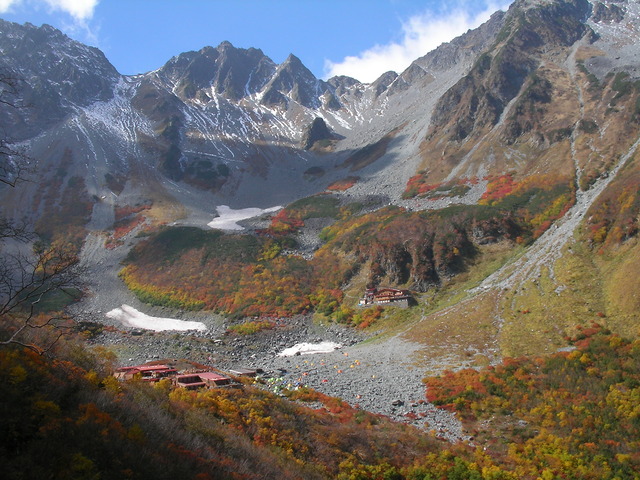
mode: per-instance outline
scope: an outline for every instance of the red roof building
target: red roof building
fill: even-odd
[[[122,367],[117,369],[114,374],[115,377],[119,379],[128,380],[139,377],[144,381],[155,382],[159,381],[159,380],[177,375],[177,370],[166,365],[138,365],[136,366]]]
[[[199,378],[210,387],[214,387],[228,385],[231,383],[231,379],[222,375],[216,373],[210,372],[204,372],[202,373],[198,373]]]
[[[184,388],[190,390],[194,390],[203,387],[207,385],[201,378],[198,374],[185,374],[176,376],[174,380],[176,387]]]
[[[371,288],[366,290],[364,295],[358,305],[362,307],[377,305],[390,305],[395,306],[408,307],[412,297],[408,290],[404,290],[389,288]]]

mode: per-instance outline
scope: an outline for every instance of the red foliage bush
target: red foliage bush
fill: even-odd
[[[349,189],[355,185],[359,179],[359,177],[349,176],[347,178],[335,181],[327,187],[327,191],[345,191]]]

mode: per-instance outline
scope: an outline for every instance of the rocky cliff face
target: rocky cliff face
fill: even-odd
[[[213,96],[218,95],[231,100],[237,100],[260,91],[275,72],[277,66],[259,50],[255,49],[244,50],[235,48],[228,42],[224,42],[216,48],[206,47],[197,52],[190,52],[181,54],[171,60],[159,70],[159,77],[164,78],[165,82],[176,86],[176,92],[181,99],[188,100],[197,99],[205,104],[211,101]]]
[[[71,114],[75,106],[86,107],[98,101],[107,101],[113,97],[113,89],[119,78],[119,74],[98,49],[88,47],[70,39],[57,30],[47,25],[37,28],[29,24],[21,26],[0,20],[0,50],[2,54],[2,73],[19,81],[18,87],[22,97],[22,103],[28,107],[14,113],[13,124],[4,126],[10,130],[12,139],[25,140],[65,119],[67,115]]]
[[[491,48],[478,57],[470,71],[440,98],[434,109],[432,121],[423,146],[423,171],[427,171],[428,182],[437,182],[464,173],[469,176],[504,172],[511,169],[525,175],[534,168],[559,175],[573,175],[566,170],[567,164],[558,160],[550,161],[549,152],[556,151],[556,159],[562,144],[576,155],[577,125],[583,121],[596,121],[591,117],[595,110],[606,111],[609,98],[592,96],[596,84],[607,75],[620,71],[635,72],[635,68],[625,63],[638,54],[630,52],[627,42],[632,38],[637,38],[637,30],[631,26],[637,17],[638,4],[634,2],[608,4],[583,0],[549,2],[515,2],[506,15],[504,24]],[[620,30],[620,40],[612,43],[612,30]],[[610,70],[606,72],[597,66],[605,62]],[[521,153],[515,161],[515,150]],[[524,162],[529,166],[523,170]]]
[[[524,8],[516,3],[492,50],[482,55],[469,73],[440,99],[436,107],[429,136],[450,136],[451,140],[461,142],[473,133],[477,135],[496,125],[508,103],[518,95],[529,75],[543,63],[542,52],[569,47],[585,35],[587,27],[583,22],[591,5],[587,0],[573,2],[558,2],[550,6],[531,6]],[[548,84],[536,89],[542,95],[549,95],[551,91]],[[544,101],[548,97],[538,99]]]

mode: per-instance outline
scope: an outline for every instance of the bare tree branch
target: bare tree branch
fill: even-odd
[[[81,286],[80,281],[82,270],[78,265],[78,259],[76,254],[64,248],[54,247],[47,249],[38,249],[31,256],[21,253],[4,255],[0,262],[0,318],[7,324],[13,325],[15,330],[7,334],[8,338],[0,341],[0,345],[18,344],[43,354],[49,350],[65,332],[58,330],[58,337],[52,342],[48,340],[46,348],[23,340],[27,332],[48,327],[60,329],[59,321],[66,317],[52,316],[41,320],[37,314],[39,305],[47,296],[55,292],[60,292],[71,296],[69,290],[79,290]]]
[[[44,355],[50,351],[71,327],[66,327],[58,323],[62,320],[68,320],[68,317],[50,317],[41,323],[37,323],[33,322],[34,316],[33,310],[28,317],[23,321],[7,340],[1,340],[0,345],[18,345],[29,349],[40,355]],[[34,329],[42,329],[46,327],[51,327],[57,331],[54,339],[48,341],[46,347],[33,343],[29,343],[21,339],[27,330]]]
[[[79,272],[77,265],[78,259],[75,254],[64,249],[55,247],[44,251],[35,253],[34,257],[20,254],[5,255],[5,261],[0,264],[0,316],[4,315],[25,305],[34,305],[41,301],[43,296],[55,290],[77,287]]]
[[[25,221],[10,220],[0,216],[0,243],[5,240],[10,239],[25,243],[33,240],[36,238],[36,234],[31,229],[27,222]]]
[[[26,245],[37,237],[24,222],[0,217],[0,336],[7,337],[0,340],[0,345],[19,345],[32,350],[42,355],[49,351],[65,333],[65,328],[60,323],[67,318],[53,315],[43,316],[38,314],[41,301],[54,292],[68,293],[65,289],[79,288],[80,271],[76,254],[70,250],[59,247],[44,248],[37,242],[31,253],[25,250]],[[0,134],[0,185],[14,187],[21,181],[25,181],[29,166],[29,159],[25,153],[13,145],[9,136]],[[23,108],[20,100],[18,79],[5,72],[0,72],[0,108],[9,110]],[[33,341],[34,333],[39,331],[48,333]],[[11,253],[7,252],[7,245],[11,246]],[[53,340],[49,335],[54,332]]]

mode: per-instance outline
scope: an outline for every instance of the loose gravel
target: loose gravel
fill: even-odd
[[[224,371],[240,368],[258,369],[267,388],[277,393],[283,388],[292,389],[302,386],[310,387],[322,393],[340,398],[351,405],[433,432],[440,437],[453,442],[468,440],[459,421],[450,412],[439,409],[426,401],[422,370],[412,364],[412,353],[419,347],[397,337],[386,339],[369,338],[351,329],[332,324],[323,326],[314,324],[309,316],[298,316],[292,319],[280,319],[276,328],[245,336],[229,334],[221,323],[211,322],[215,327],[206,332],[157,332],[110,328],[93,339],[91,343],[108,347],[117,355],[119,365],[129,365],[161,360],[175,365],[200,364]],[[342,346],[332,352],[282,357],[277,354],[299,343],[316,343],[333,342]]]

